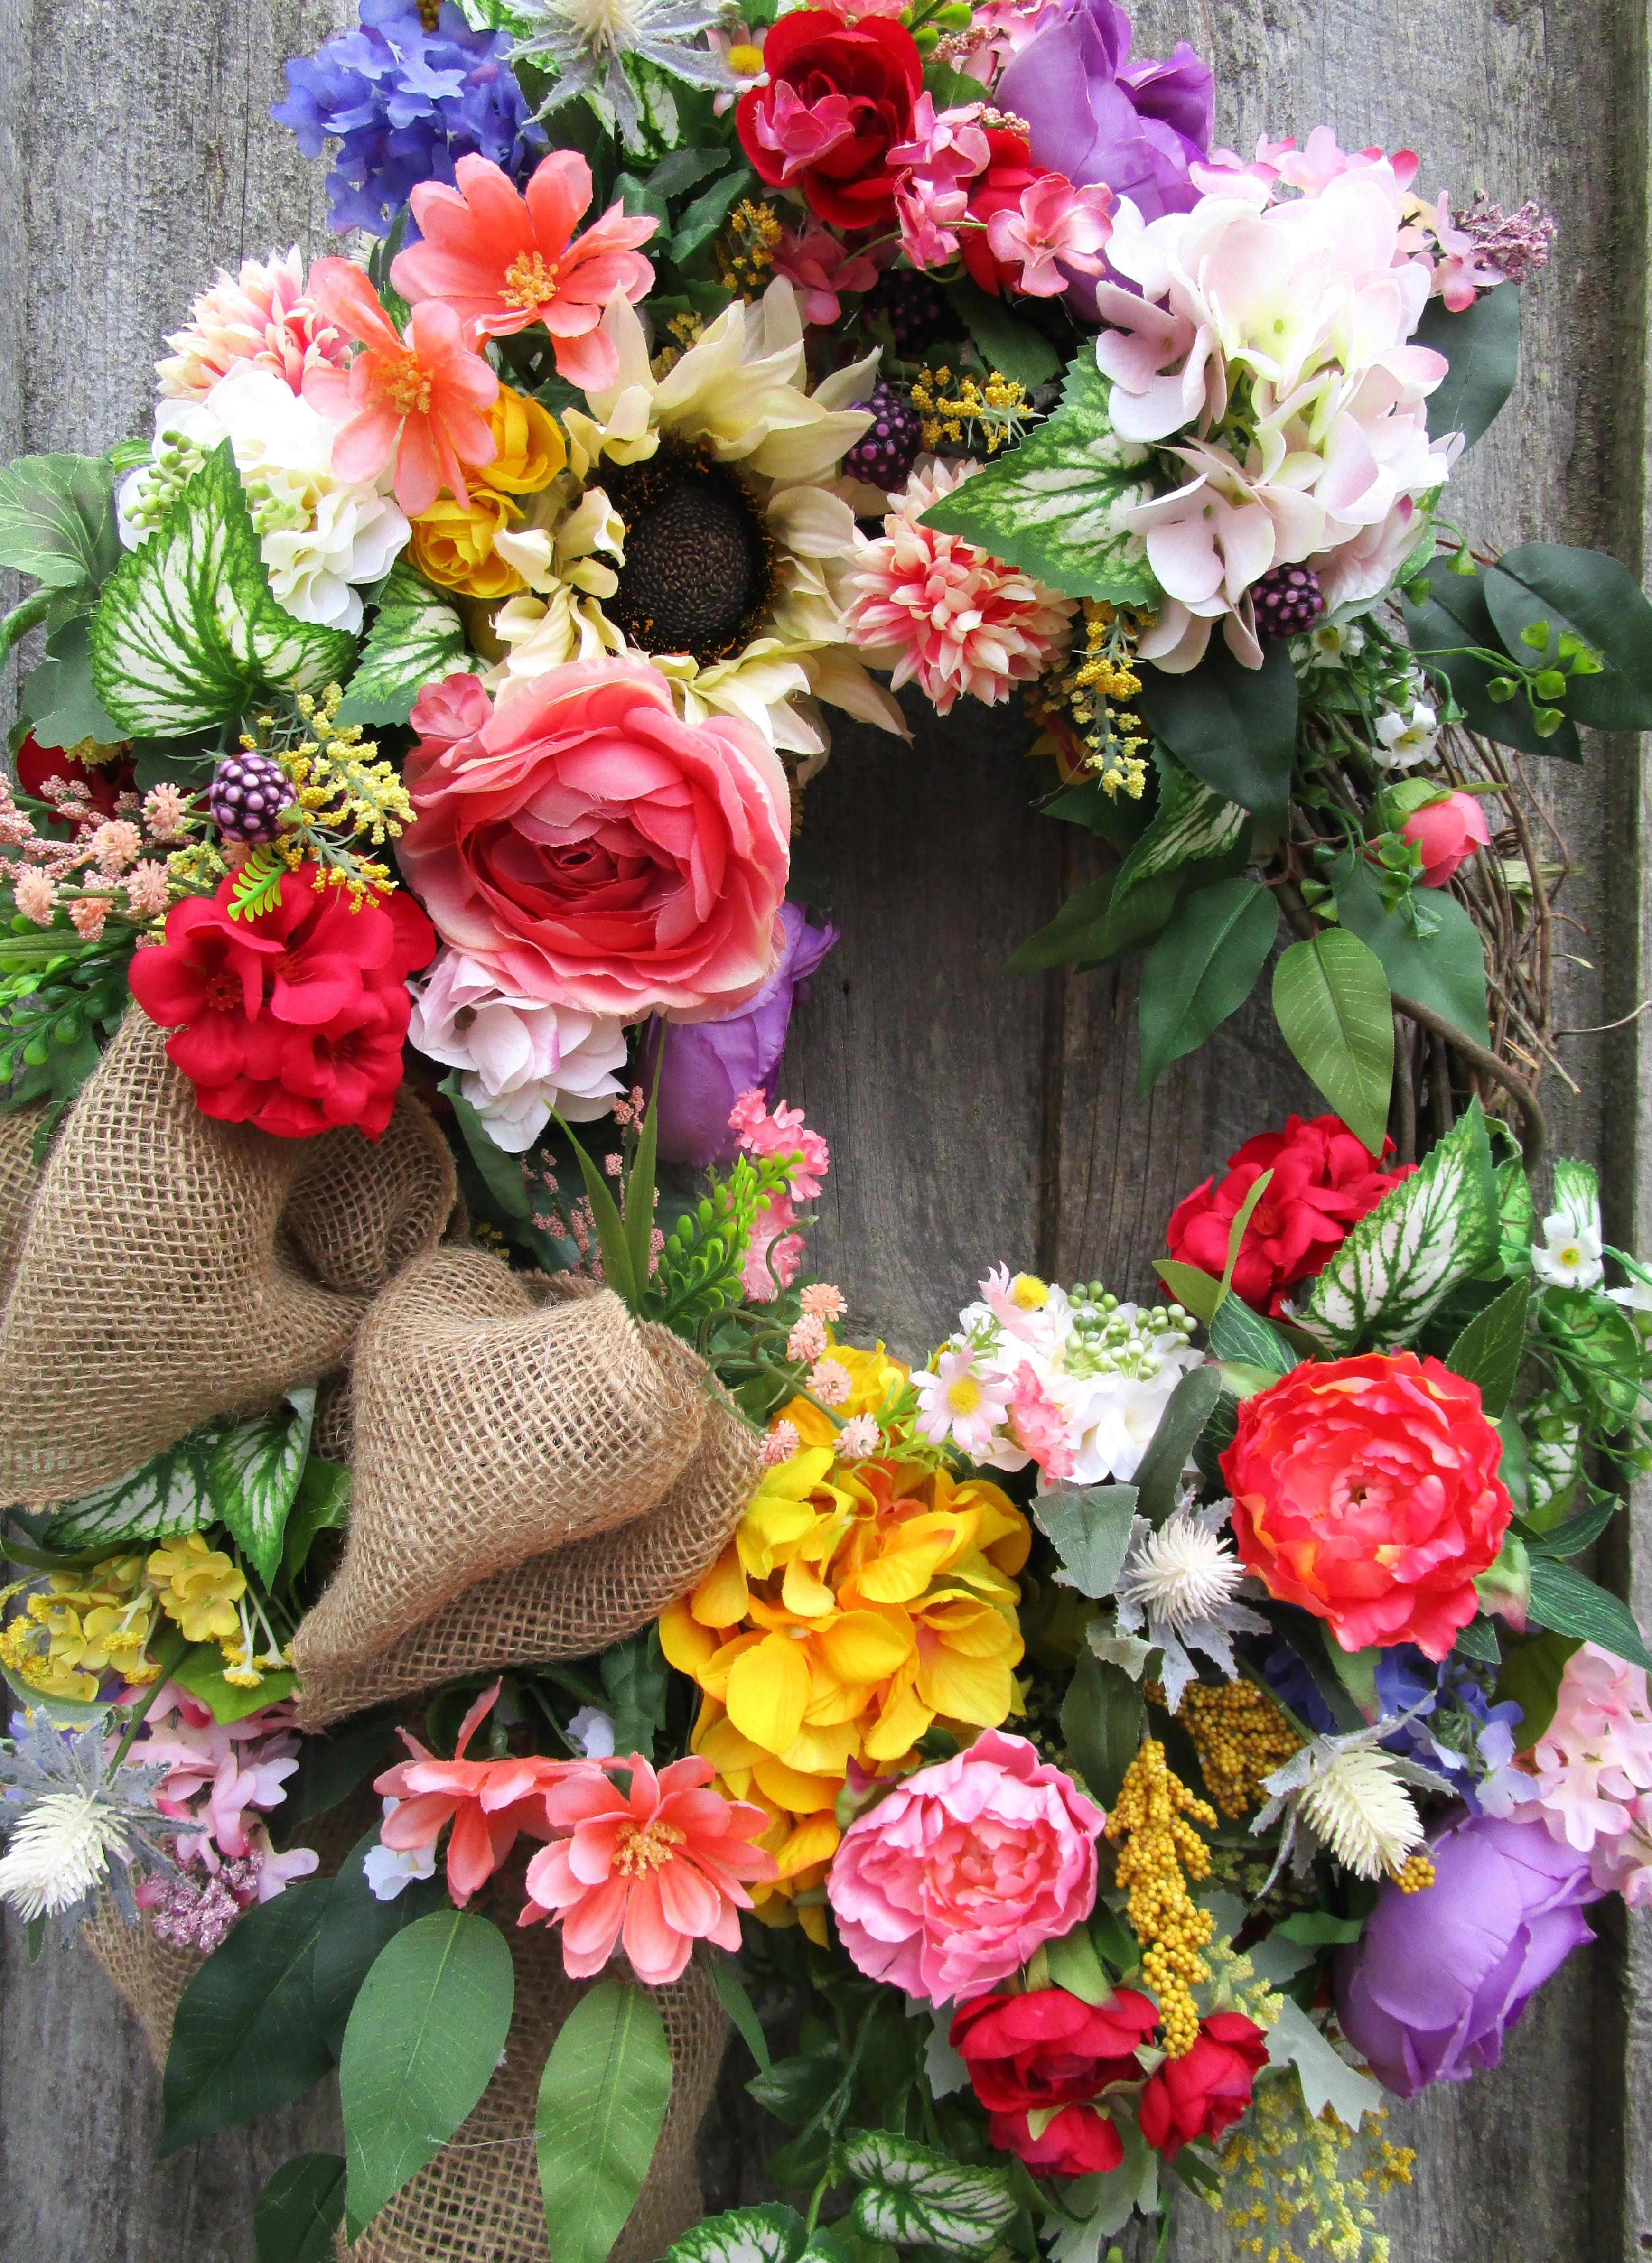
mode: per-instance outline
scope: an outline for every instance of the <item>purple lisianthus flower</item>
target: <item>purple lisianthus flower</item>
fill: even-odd
[[[292,128],[306,157],[318,157],[330,137],[340,142],[327,183],[332,228],[341,232],[358,226],[382,237],[417,184],[430,178],[453,184],[457,158],[479,153],[519,181],[546,147],[545,133],[529,119],[525,99],[506,60],[508,33],[472,31],[460,8],[445,0],[435,30],[427,32],[412,0],[361,0],[359,29],[325,43],[315,56],[287,61],[288,100],[270,112],[274,121]]]
[[[1471,1814],[1436,1838],[1428,1849],[1436,1871],[1435,1883],[1410,1895],[1386,1883],[1358,1943],[1339,1953],[1336,1974],[1337,2010],[1344,2032],[1388,2090],[1407,2098],[1435,2080],[1462,2080],[1499,2062],[1504,2029],[1517,2020],[1529,1998],[1591,1934],[1581,1909],[1603,1891],[1591,1881],[1588,1857],[1554,1840],[1541,1821],[1518,1822]]]
[[[662,1160],[704,1167],[732,1159],[737,1145],[728,1119],[741,1092],[759,1087],[772,1108],[777,1097],[779,1069],[795,997],[808,995],[806,982],[839,937],[832,924],[810,928],[801,908],[789,900],[781,907],[786,940],[780,962],[766,985],[745,1008],[720,1020],[673,1026],[656,1103],[658,1152]],[[656,1023],[645,1058],[645,1077],[651,1077],[660,1025]]]

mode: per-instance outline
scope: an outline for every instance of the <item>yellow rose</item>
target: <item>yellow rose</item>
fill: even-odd
[[[494,537],[500,528],[522,517],[521,510],[506,496],[477,484],[467,507],[445,494],[412,524],[411,553],[419,570],[431,583],[471,597],[489,601],[522,591],[527,585],[517,570],[494,552]]]
[[[498,452],[490,463],[477,471],[476,480],[496,492],[514,495],[536,493],[545,488],[567,463],[566,447],[560,429],[552,416],[540,403],[502,385],[489,419]]]

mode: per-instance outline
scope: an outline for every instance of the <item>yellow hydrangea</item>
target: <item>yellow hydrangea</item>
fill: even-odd
[[[158,1591],[162,1609],[179,1625],[189,1642],[199,1642],[231,1637],[240,1632],[240,1615],[236,1607],[246,1590],[245,1576],[228,1555],[210,1549],[199,1532],[165,1542],[148,1557],[147,1571]]]

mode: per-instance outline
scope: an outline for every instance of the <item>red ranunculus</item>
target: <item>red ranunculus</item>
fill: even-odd
[[[1137,2109],[1140,2125],[1148,2143],[1170,2160],[1187,2143],[1202,2136],[1214,2138],[1240,2118],[1250,2102],[1254,2078],[1268,2060],[1264,2030],[1239,2014],[1218,2013],[1203,2019],[1192,2050],[1180,2058],[1167,2059],[1148,2081]]]
[[[1240,1402],[1235,1438],[1220,1462],[1233,1498],[1232,1523],[1238,1555],[1276,1597],[1324,1619],[1344,1651],[1412,1642],[1438,1662],[1477,1609],[1474,1580],[1494,1563],[1514,1507],[1498,1473],[1502,1439],[1482,1411],[1480,1389],[1434,1359],[1403,1351],[1301,1365],[1275,1385]]]
[[[136,1002],[161,1026],[178,1025],[165,1051],[192,1081],[202,1113],[220,1120],[251,1123],[277,1136],[302,1139],[340,1125],[354,1125],[373,1139],[383,1134],[394,1108],[410,1009],[406,977],[429,962],[437,945],[431,922],[404,891],[352,912],[342,889],[315,890],[314,866],[283,876],[279,904],[255,919],[230,918],[231,879],[211,898],[188,898],[168,913],[164,944],[136,953],[128,975]]]
[[[44,799],[43,786],[53,777],[83,787],[93,825],[116,816],[119,794],[135,790],[133,763],[123,758],[95,767],[75,759],[65,750],[40,747],[31,734],[24,739],[14,759],[18,782],[23,792],[37,799]]]
[[[802,9],[779,18],[763,42],[766,85],[748,90],[737,103],[736,121],[741,143],[750,163],[767,184],[800,187],[812,210],[830,225],[853,230],[890,222],[894,213],[894,182],[886,153],[909,135],[913,105],[922,86],[922,59],[909,32],[888,17],[862,16],[851,25],[833,9]]]
[[[1170,1256],[1220,1277],[1225,1269],[1232,1221],[1264,1169],[1273,1176],[1246,1225],[1232,1285],[1242,1299],[1257,1309],[1278,1315],[1291,1288],[1323,1268],[1352,1226],[1417,1168],[1382,1171],[1361,1141],[1332,1114],[1306,1121],[1293,1114],[1283,1132],[1261,1134],[1246,1142],[1228,1160],[1227,1175],[1218,1186],[1213,1175],[1182,1200],[1173,1213],[1166,1233]],[[1383,1160],[1394,1153],[1392,1141],[1384,1141]]]
[[[1120,1989],[1105,2006],[1090,2006],[1064,1989],[1051,1987],[1016,1995],[978,1997],[958,2011],[950,2031],[951,2041],[966,2063],[977,2099],[989,2109],[990,2142],[1041,2170],[1070,2176],[1112,2168],[1122,2157],[1122,2146],[1111,2119],[1087,2108],[1112,2082],[1140,2079],[1135,2049],[1150,2036],[1159,2020],[1156,2006],[1139,1992]],[[1062,2109],[1035,2140],[1030,2133],[1028,2113]]]
[[[998,261],[989,248],[985,222],[999,211],[1018,209],[1023,192],[1048,170],[1032,165],[1027,139],[1004,128],[990,128],[985,133],[990,154],[987,169],[970,182],[967,217],[974,224],[960,230],[960,250],[965,266],[974,281],[995,297],[1014,286],[1011,272]]]

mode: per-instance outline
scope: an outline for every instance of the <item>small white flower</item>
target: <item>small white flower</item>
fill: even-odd
[[[1378,745],[1372,749],[1377,760],[1387,768],[1402,770],[1412,769],[1431,756],[1438,734],[1438,717],[1434,707],[1421,698],[1407,711],[1389,710],[1378,716],[1376,726]]]
[[[1639,1312],[1652,1312],[1652,1282],[1636,1276],[1626,1286],[1606,1290],[1605,1293],[1609,1299],[1632,1311]]]
[[[996,1377],[975,1372],[976,1354],[973,1348],[941,1351],[934,1372],[914,1375],[913,1382],[918,1400],[917,1428],[930,1442],[939,1447],[953,1439],[965,1453],[979,1457],[990,1449],[993,1430],[1005,1421],[1011,1393],[1011,1385]]]
[[[1289,1814],[1273,1876],[1294,1849],[1294,1868],[1304,1871],[1320,1847],[1355,1876],[1372,1881],[1395,1872],[1425,1836],[1407,1783],[1448,1793],[1453,1786],[1435,1772],[1380,1748],[1380,1740],[1393,1735],[1402,1722],[1388,1717],[1349,1736],[1315,1736],[1291,1761],[1264,1781],[1271,1799],[1251,1824],[1253,1835],[1269,1828],[1284,1810]]]
[[[13,1906],[26,1921],[66,1912],[103,1883],[112,1857],[126,1864],[133,1851],[122,1818],[110,1804],[89,1789],[52,1792],[36,1801],[11,1833],[8,1850],[0,1862],[0,1898]]]
[[[1236,1600],[1246,1571],[1221,1535],[1230,1513],[1231,1502],[1224,1500],[1202,1509],[1179,1507],[1156,1529],[1139,1517],[1133,1522],[1130,1547],[1116,1586],[1118,1628],[1133,1636],[1146,1623],[1148,1642],[1163,1652],[1163,1681],[1168,1707],[1174,1712],[1188,1683],[1197,1677],[1189,1650],[1197,1648],[1232,1680],[1236,1671],[1230,1640],[1234,1632],[1266,1632],[1267,1623]]]
[[[1339,624],[1323,620],[1298,640],[1297,651],[1314,667],[1330,668],[1358,656],[1364,649],[1366,633],[1358,623]]]
[[[1532,1249],[1532,1268],[1539,1279],[1549,1285],[1588,1290],[1598,1284],[1604,1276],[1602,1237],[1595,1225],[1580,1222],[1561,1210],[1547,1216],[1543,1222],[1544,1244]],[[1616,1301],[1631,1302],[1627,1293],[1612,1292]]]
[[[386,1902],[397,1898],[409,1883],[433,1876],[436,1862],[436,1843],[434,1839],[421,1848],[400,1851],[380,1844],[370,1849],[363,1860],[363,1875],[376,1899]],[[383,1814],[388,1820],[402,1803],[391,1796],[382,1799]]]
[[[583,1756],[589,1759],[612,1758],[615,1751],[615,1724],[612,1717],[602,1709],[588,1706],[578,1710],[569,1722],[566,1733],[569,1744]]]

